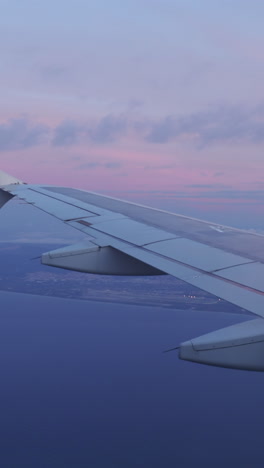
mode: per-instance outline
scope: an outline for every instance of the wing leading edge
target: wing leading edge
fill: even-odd
[[[14,196],[57,218],[66,224],[84,233],[84,241],[79,244],[42,254],[42,263],[62,268],[102,274],[134,275],[169,274],[228,301],[262,318],[247,322],[242,326],[234,326],[222,334],[218,331],[195,340],[207,343],[205,347],[200,345],[194,340],[183,344],[180,349],[180,357],[187,360],[228,367],[255,370],[264,370],[264,321],[264,236],[181,216],[88,192],[60,187],[50,187],[24,184],[11,176],[0,172],[0,207]],[[225,339],[226,333],[231,339]]]

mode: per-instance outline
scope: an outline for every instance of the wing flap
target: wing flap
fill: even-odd
[[[216,275],[217,276],[239,283],[244,286],[260,291],[264,293],[264,280],[263,282],[264,274],[264,264],[255,262],[252,263],[236,266],[217,272]]]
[[[172,238],[173,234],[133,220],[124,217],[123,219],[118,219],[112,220],[98,224],[94,225],[91,219],[91,225],[95,230],[107,235],[115,237],[126,241],[135,245],[143,246],[144,245]]]
[[[259,316],[264,318],[264,295],[259,291],[247,288],[240,284],[220,278],[210,273],[200,271],[172,260],[157,255],[142,248],[138,248],[121,242],[112,240],[111,245],[125,253],[136,258],[149,265],[166,273],[176,277],[182,280],[229,302],[234,304]]]
[[[198,242],[183,238],[176,238],[178,239],[168,240],[164,242],[158,242],[153,245],[150,245],[146,248],[151,251],[173,259],[208,272],[228,268],[232,266],[252,262],[249,259],[224,251],[220,249],[203,244]]]

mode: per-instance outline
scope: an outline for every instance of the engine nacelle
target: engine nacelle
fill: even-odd
[[[243,322],[202,336],[180,344],[179,355],[180,359],[211,365],[230,368],[247,370],[264,371],[264,320],[263,318]]]
[[[161,275],[165,273],[140,261],[110,246],[105,246],[101,247],[89,241],[84,241],[84,242],[62,248],[46,253],[42,255],[42,263],[51,266],[83,272],[107,275],[134,275],[139,276],[144,275]]]

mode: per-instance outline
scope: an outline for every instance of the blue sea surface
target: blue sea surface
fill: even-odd
[[[176,352],[164,354],[163,350],[175,346],[181,342],[212,330],[233,324],[246,318],[238,315],[207,313],[94,302],[88,302],[4,292],[0,292],[0,466],[4,468],[25,468],[134,467],[215,467],[262,467],[264,460],[263,434],[264,430],[264,411],[263,400],[264,374],[217,368],[180,361]]]

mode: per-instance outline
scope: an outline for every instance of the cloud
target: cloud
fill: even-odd
[[[251,202],[262,205],[264,200],[264,190],[251,190],[227,189],[220,190],[217,186],[216,190],[210,189],[207,188],[209,184],[193,184],[188,186],[187,185],[184,187],[195,188],[204,188],[204,190],[198,190],[194,192],[189,190],[182,191],[161,189],[155,190],[127,190],[125,193],[127,194],[146,195],[157,195],[160,200],[163,196],[167,199],[207,199],[212,200],[216,199],[223,200],[236,200],[242,204],[246,201]]]
[[[23,149],[31,147],[37,145],[42,142],[44,138],[49,134],[49,130],[46,126],[38,124],[31,124],[28,120],[24,118],[18,119],[13,119],[5,123],[0,124],[0,150],[12,150]]]
[[[79,142],[79,141],[84,129],[83,126],[73,121],[64,121],[59,125],[55,128],[53,140],[52,142],[54,146],[68,146],[73,145]]]
[[[122,166],[120,162],[116,162],[115,161],[111,162],[108,162],[104,164],[104,167],[111,169],[121,168],[120,167]]]
[[[72,161],[81,161],[82,159],[83,158],[79,155],[74,155],[70,157],[69,160]]]
[[[163,164],[159,165],[146,165],[144,166],[144,170],[148,170],[146,171],[153,170],[163,170],[174,169],[175,167],[175,165],[173,164]]]
[[[155,192],[161,195],[165,195],[175,199],[179,198],[190,199],[188,198],[203,199],[211,199],[209,200],[218,199],[236,200],[242,203],[245,201],[254,201],[254,203],[258,203],[263,204],[264,198],[264,190],[247,190],[225,189],[222,190],[216,186],[216,190],[208,189],[207,185],[198,185],[193,184],[190,188],[194,187],[199,188],[203,188],[206,190],[180,192],[174,191],[169,191],[163,190]],[[148,192],[151,193],[156,193],[154,192]]]
[[[96,121],[92,121],[87,124],[83,124],[73,121],[64,121],[54,129],[54,136],[52,142],[54,146],[68,146],[73,145],[82,141],[89,141],[93,143],[102,144],[112,142],[126,134],[129,127],[127,116],[122,115],[116,116],[109,114]]]
[[[240,106],[221,106],[212,109],[181,116],[167,116],[157,121],[151,123],[146,139],[148,142],[155,143],[164,144],[174,140],[180,137],[188,137],[193,139],[199,147],[215,143],[232,142],[240,142],[247,141],[253,143],[262,143],[264,140],[264,109],[262,105],[254,108],[247,108]]]
[[[55,146],[69,147],[74,145],[90,143],[96,145],[102,145],[115,142],[121,139],[130,137],[136,140],[153,144],[165,144],[182,139],[191,141],[198,149],[206,146],[226,143],[231,144],[241,144],[245,143],[260,144],[264,142],[264,105],[260,105],[253,108],[238,106],[220,106],[184,115],[170,115],[157,119],[151,119],[143,116],[135,118],[133,112],[116,115],[112,114],[105,115],[98,119],[91,119],[87,122],[81,122],[73,120],[62,121],[53,129],[47,126],[33,123],[24,118],[14,119],[0,125],[0,150],[8,150],[21,149],[37,145],[42,142],[48,142]],[[216,172],[215,177],[222,176],[222,172]]]
[[[222,189],[227,189],[231,187],[225,184],[189,184],[184,186],[187,188],[191,188],[206,189],[217,189],[215,188]]]
[[[122,167],[122,166],[121,162],[117,161],[100,162],[98,161],[88,161],[78,166],[78,169],[94,169],[100,167],[108,169],[116,169]]]
[[[198,148],[213,144],[250,142],[256,144],[264,142],[264,105],[253,108],[249,108],[241,106],[220,106],[184,115],[170,115],[154,120],[144,117],[135,119],[131,113],[116,115],[110,114],[84,124],[73,121],[63,121],[54,131],[53,145],[58,146],[69,146],[83,141],[98,144],[112,143],[133,133],[134,137],[153,144],[166,144],[181,138],[192,140]],[[216,173],[217,177],[222,173]]]
[[[159,121],[152,124],[149,133],[146,138],[146,140],[152,143],[166,143],[177,136],[183,132],[179,127],[179,123],[175,117],[171,116],[167,116]]]
[[[133,98],[128,101],[128,109],[132,111],[134,110],[138,110],[139,108],[143,107],[144,103],[144,101],[142,100],[138,100],[140,99]]]
[[[54,80],[58,80],[65,79],[65,77],[69,74],[69,70],[64,66],[57,65],[53,64],[55,65],[51,65],[45,66],[40,68],[40,73],[46,81],[47,79]]]
[[[264,187],[264,181],[254,181],[253,184],[255,186],[260,187]]]
[[[118,137],[124,136],[127,132],[129,126],[127,117],[123,115],[120,116],[108,115],[101,119],[96,123],[87,129],[87,133],[91,141],[95,143],[106,143],[114,141]]]
[[[101,166],[100,162],[92,161],[90,162],[83,163],[78,166],[78,169],[91,169],[96,168]]]
[[[238,200],[242,202],[244,201],[242,200],[248,200],[261,201],[262,204],[264,200],[264,190],[220,190],[222,191],[214,190],[216,191],[204,192],[200,192],[200,195],[205,198],[214,198],[227,199]]]

